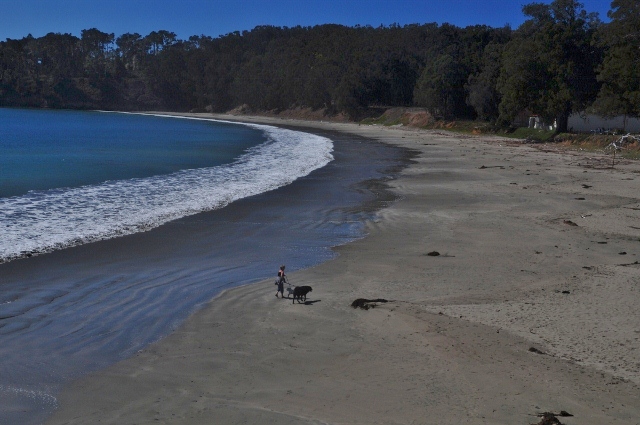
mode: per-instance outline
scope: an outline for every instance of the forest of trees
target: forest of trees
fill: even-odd
[[[395,25],[378,27],[329,25],[294,28],[263,26],[218,37],[194,36],[182,41],[172,32],[162,30],[145,35],[127,33],[117,37],[94,28],[82,31],[80,39],[70,34],[50,33],[40,38],[8,39],[0,44],[0,106],[130,110],[225,111],[244,104],[255,111],[282,110],[299,107],[325,110],[328,114],[345,113],[355,120],[372,107],[415,106],[427,108],[435,117],[479,119],[507,126],[522,110],[538,114],[549,122],[557,119],[559,130],[566,129],[566,118],[575,111],[592,110],[603,115],[640,115],[640,3],[636,0],[613,0],[607,24],[574,0],[556,0],[549,4],[531,3],[522,8],[527,19],[518,29],[477,26],[462,28],[447,24]]]

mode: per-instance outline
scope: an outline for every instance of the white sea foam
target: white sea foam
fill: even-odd
[[[236,200],[272,190],[291,183],[332,161],[333,143],[326,137],[264,125],[246,124],[265,132],[268,141],[251,149],[234,163],[216,167],[185,170],[171,174],[146,178],[106,182],[96,185],[28,193],[23,196],[0,199],[0,260],[5,261],[31,254],[46,252],[94,241],[107,239],[151,229],[178,218],[223,207]]]

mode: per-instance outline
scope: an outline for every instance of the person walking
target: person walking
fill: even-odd
[[[278,292],[282,293],[281,294],[281,297],[284,298],[284,283],[286,283],[285,269],[285,265],[281,265],[279,270],[278,273],[278,280],[276,281],[277,289],[275,296],[278,297]]]

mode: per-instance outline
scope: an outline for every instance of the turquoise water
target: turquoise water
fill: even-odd
[[[266,141],[263,131],[249,127],[205,121],[182,120],[150,116],[92,112],[9,109],[0,108],[0,198],[22,195],[31,190],[40,190],[96,184],[109,180],[141,178],[170,173],[185,169],[211,167],[231,162],[251,147]]]

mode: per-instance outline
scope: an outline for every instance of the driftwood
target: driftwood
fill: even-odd
[[[563,425],[557,417],[557,416],[564,417],[572,417],[573,415],[563,410],[559,413],[546,412],[536,415],[541,418],[540,422],[530,425]]]
[[[354,308],[360,308],[366,310],[370,308],[374,308],[377,304],[375,303],[385,303],[389,301],[385,299],[366,299],[360,298],[355,300],[354,300],[351,305]]]
[[[616,152],[622,151],[627,143],[640,142],[640,136],[634,136],[630,134],[622,136],[618,139],[604,148],[605,152],[609,151],[613,151],[612,169],[615,165],[615,160]]]

